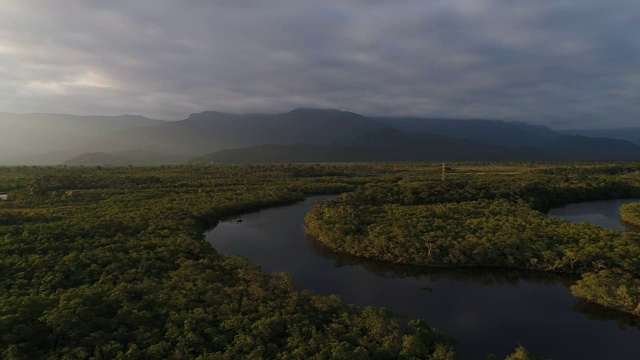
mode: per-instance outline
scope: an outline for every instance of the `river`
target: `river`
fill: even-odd
[[[582,303],[571,295],[568,288],[574,279],[569,276],[522,271],[429,269],[394,265],[337,254],[327,250],[306,237],[303,221],[315,201],[326,197],[313,197],[296,204],[244,215],[239,223],[234,220],[222,222],[205,236],[220,253],[245,257],[262,268],[263,272],[283,271],[289,273],[298,287],[311,290],[319,295],[338,294],[347,302],[360,305],[385,307],[407,317],[424,319],[431,325],[456,338],[459,342],[456,349],[462,359],[480,359],[490,352],[503,357],[520,344],[539,356],[556,359],[640,359],[640,327],[633,318],[617,312]],[[583,213],[593,216],[611,217],[611,209],[620,203],[614,202],[583,203],[573,212],[569,207],[549,213],[573,221],[579,221],[579,214]]]
[[[560,218],[570,222],[585,222],[594,224],[606,228],[624,231],[631,229],[620,222],[620,218],[619,209],[622,205],[634,202],[640,201],[640,199],[613,199],[615,200],[596,201],[570,204],[559,208],[553,209],[547,214],[550,216]]]

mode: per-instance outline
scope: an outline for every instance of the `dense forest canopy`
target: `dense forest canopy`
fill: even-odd
[[[575,294],[600,303],[604,293],[614,306],[625,310],[638,298],[638,261],[636,236],[580,224],[575,227],[546,217],[538,211],[563,203],[598,198],[634,196],[639,182],[637,163],[545,164],[541,163],[451,163],[443,180],[440,164],[420,163],[369,164],[116,167],[0,167],[0,192],[8,192],[8,200],[0,202],[1,291],[0,296],[0,357],[8,359],[66,358],[211,359],[263,358],[302,359],[362,359],[413,358],[454,359],[454,340],[418,319],[406,322],[384,309],[353,307],[334,296],[322,297],[297,289],[286,274],[265,275],[244,259],[221,256],[203,239],[203,232],[225,218],[261,208],[296,202],[311,194],[346,193],[335,201],[321,203],[308,218],[310,230],[328,245],[342,251],[359,252],[358,242],[367,242],[364,231],[372,230],[374,244],[365,256],[378,257],[383,248],[386,260],[427,265],[434,264],[512,266],[584,273]],[[501,236],[470,264],[466,252],[486,240],[484,233],[495,232]],[[513,240],[519,230],[526,231],[530,224],[536,227],[527,236],[531,247]],[[531,358],[524,349],[518,348],[511,358]],[[432,234],[442,234],[443,243],[427,242]],[[555,248],[551,240],[568,235],[564,242]],[[465,240],[447,247],[459,235],[466,235]],[[424,218],[439,218],[437,223],[424,222]],[[389,222],[393,217],[402,217],[403,221]],[[464,222],[465,228],[453,229]]]
[[[627,224],[640,228],[640,202],[635,203],[623,205],[620,209],[621,216],[621,220]]]
[[[598,166],[584,164],[572,166],[554,166],[525,170],[497,171],[491,167],[473,172],[463,166],[451,169],[438,181],[430,181],[416,177],[410,180],[403,178],[395,182],[368,183],[336,199],[318,203],[306,219],[309,232],[322,243],[335,251],[396,263],[426,266],[476,267],[500,267],[583,274],[582,278],[571,288],[575,296],[640,316],[640,234],[606,229],[586,223],[575,224],[548,217],[544,213],[552,207],[568,203],[599,199],[636,197],[640,195],[640,168],[633,165]],[[622,209],[623,220],[638,223],[638,204],[629,204]]]
[[[286,274],[262,275],[258,268],[239,258],[221,257],[203,238],[202,232],[228,216],[264,207],[295,202],[312,193],[335,193],[349,190],[382,170],[375,167],[293,166],[198,167],[182,166],[143,168],[0,168],[0,189],[9,191],[9,200],[0,204],[0,224],[2,287],[0,298],[0,357],[8,359],[67,358],[187,359],[199,357],[227,359],[250,358],[405,358],[449,353],[452,340],[419,321],[413,321],[406,327],[387,311],[373,308],[360,309],[344,304],[336,297],[319,297],[295,288]]]

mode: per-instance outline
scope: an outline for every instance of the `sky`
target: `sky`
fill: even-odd
[[[209,110],[233,112],[283,112],[299,107],[334,108],[370,115],[403,115],[452,118],[488,118],[546,124],[558,128],[599,128],[640,126],[640,2],[633,0],[531,0],[527,1],[417,0],[237,0],[35,1],[0,0],[0,112],[47,112],[81,114],[140,114],[159,119],[182,119],[194,112]]]

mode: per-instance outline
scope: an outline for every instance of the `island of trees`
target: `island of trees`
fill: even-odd
[[[639,254],[638,236],[584,224],[570,224],[544,216],[544,211],[555,205],[584,200],[635,196],[638,191],[640,165],[629,163],[612,164],[452,164],[444,181],[438,164],[408,163],[378,164],[268,165],[193,165],[142,167],[0,167],[0,192],[8,192],[8,200],[0,202],[0,286],[0,358],[7,359],[372,359],[455,359],[454,340],[418,319],[407,321],[384,309],[349,306],[335,296],[318,296],[297,288],[286,274],[264,275],[259,268],[240,258],[222,256],[204,240],[203,232],[227,218],[262,208],[293,203],[313,194],[344,194],[335,200],[319,203],[307,218],[309,231],[333,250],[395,262],[434,266],[495,266],[581,273],[583,278],[572,289],[581,298],[637,314]],[[533,359],[520,346],[508,359]]]
[[[640,228],[640,202],[635,202],[637,203],[628,204],[621,206],[620,210],[621,220],[625,223],[631,226],[631,227]]]
[[[584,164],[525,168],[499,166],[476,168],[462,166],[438,181],[425,176],[401,177],[366,184],[333,200],[319,202],[306,218],[309,233],[320,242],[335,251],[396,263],[426,266],[475,267],[501,267],[582,274],[581,278],[571,288],[574,295],[585,300],[640,316],[640,233],[605,229],[586,223],[570,223],[544,215],[550,208],[569,203],[591,200],[636,197],[640,195],[640,169],[637,165],[625,164],[609,165]],[[639,203],[623,207],[623,220],[638,223]]]

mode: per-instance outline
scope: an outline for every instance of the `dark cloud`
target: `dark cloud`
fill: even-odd
[[[259,0],[189,1],[145,0],[134,1],[39,1],[8,2],[0,7],[0,111],[91,113],[111,114],[138,113],[161,118],[184,118],[188,113],[211,109],[236,112],[283,111],[302,106],[339,108],[368,114],[498,118],[552,124],[558,127],[607,127],[636,125],[640,107],[640,5],[633,1],[486,1],[464,0],[432,1],[335,1]]]

